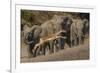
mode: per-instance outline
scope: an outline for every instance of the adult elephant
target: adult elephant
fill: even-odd
[[[41,27],[43,29],[41,35],[41,37],[49,36],[49,35],[58,33],[58,32],[63,30],[67,32],[62,32],[58,34],[61,36],[63,36],[67,38],[70,37],[66,34],[70,34],[70,27],[72,23],[72,19],[70,17],[61,15],[54,15],[52,19],[42,24]],[[64,46],[66,42],[64,38],[60,38],[56,40],[55,41],[51,41],[49,42],[50,44],[50,51],[51,53],[54,52],[54,48],[55,46],[55,50],[65,49],[64,48]],[[54,42],[56,41],[56,43]],[[54,44],[55,44],[56,45],[54,45]],[[58,45],[57,46],[57,44],[58,44]]]
[[[28,45],[27,50],[28,48],[28,56],[31,57],[35,56],[36,55],[32,53],[34,52],[32,51],[34,47],[39,41],[40,36],[39,36],[42,30],[40,26],[36,25],[35,25],[31,27],[27,32],[25,36],[24,42]]]
[[[70,29],[70,47],[71,47],[75,45],[77,45],[77,35],[78,31],[76,26],[77,24],[75,19],[74,19]]]
[[[64,17],[62,16],[54,15],[52,19],[45,22],[46,23],[41,24],[42,31],[41,36],[42,37],[44,37],[57,33],[62,30],[62,23],[64,19]],[[54,51],[54,40],[52,40],[48,42],[49,44],[50,53],[53,53]],[[57,40],[60,46],[59,47],[60,50],[61,46],[61,39],[59,39]],[[44,49],[43,53],[45,51],[45,47]]]
[[[71,17],[66,17],[63,22],[62,24],[63,28],[66,32],[67,33],[63,33],[62,36],[66,36],[67,40],[66,38],[66,42],[70,47],[70,31],[71,33],[70,29],[73,22]]]
[[[77,19],[73,19],[73,24],[71,26],[70,32],[71,30],[70,34],[71,38],[70,39],[71,43],[71,47],[75,45],[82,44],[83,42],[83,38],[82,40],[83,34],[83,29],[85,29],[84,26],[82,19],[79,17],[75,18]]]

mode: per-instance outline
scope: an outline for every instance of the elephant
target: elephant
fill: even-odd
[[[82,43],[82,38],[83,32],[82,31],[83,27],[82,20],[78,17],[75,19],[73,19],[73,24],[71,26],[70,32],[71,30],[70,35],[71,47],[75,45],[75,46]]]
[[[58,32],[63,29],[60,27],[62,27],[61,24],[63,22],[63,18],[61,16],[55,15],[54,15],[52,19],[45,22],[46,23],[41,24],[42,31],[41,36],[42,37],[48,36]],[[54,40],[52,40],[48,42],[49,44],[50,53],[53,53],[54,51]],[[59,41],[60,43],[60,40]],[[44,49],[45,51],[45,48]]]
[[[74,19],[70,29],[70,47],[74,46],[72,45],[77,45],[77,33],[78,33],[76,25],[77,25],[75,20]]]
[[[71,26],[70,32],[71,30],[70,35],[71,39],[70,37],[71,44],[71,48],[73,45],[83,44],[84,42],[84,38],[87,32],[88,34],[89,30],[89,25],[88,20],[79,18],[78,16],[76,19],[73,19],[73,24]]]
[[[24,41],[28,46],[27,50],[28,49],[29,58],[30,57],[34,57],[36,55],[34,54],[33,53],[33,49],[34,47],[39,41],[40,36],[38,35],[40,34],[42,30],[40,26],[36,25],[35,25],[31,27],[27,32],[25,36]]]
[[[42,24],[41,24],[41,27],[43,30],[42,30],[41,37],[45,37],[45,36],[48,36],[52,34],[58,33],[59,31],[61,31],[61,30],[65,30],[66,32],[62,32],[58,34],[62,36],[65,36],[67,38],[66,34],[67,34],[69,29],[68,28],[71,26],[72,23],[72,20],[70,19],[70,17],[64,16],[63,15],[54,15],[52,19]],[[53,41],[51,41],[49,43],[50,44],[50,51],[51,53],[54,52],[54,49],[57,50],[57,51],[61,49],[64,49],[64,46],[66,42],[65,41],[66,39],[63,38],[60,38]],[[68,30],[67,29],[68,29]]]
[[[69,46],[70,48],[70,29],[73,22],[71,17],[67,17],[67,18],[63,20],[65,21],[61,24],[63,24],[63,29],[66,30],[66,33],[63,33],[63,36],[66,36],[66,42]]]

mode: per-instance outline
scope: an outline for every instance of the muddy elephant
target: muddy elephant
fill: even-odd
[[[75,46],[73,45],[77,45],[77,29],[75,21],[73,21],[73,22],[70,29],[70,47]]]
[[[70,32],[71,30],[70,35],[71,46],[78,45],[79,44],[83,44],[84,42],[85,37],[88,35],[89,35],[89,20],[85,18],[83,19],[82,19],[79,17],[73,19],[73,24],[71,26]]]
[[[28,48],[28,53],[29,57],[34,57],[35,54],[33,54],[33,49],[34,47],[39,41],[40,36],[39,36],[42,30],[40,26],[36,25],[35,25],[31,27],[28,31],[25,36],[24,42],[28,45],[27,50]]]
[[[71,47],[76,45],[84,43],[83,42],[82,38],[83,36],[83,23],[82,19],[79,18],[73,19],[73,24],[71,26],[70,32],[71,30],[70,35],[70,37]]]
[[[62,31],[62,25],[61,25],[63,21],[64,18],[62,16],[54,15],[52,19],[42,24],[41,25],[42,30],[41,37],[50,36],[48,35],[54,34],[60,31],[61,29]],[[49,41],[49,45],[50,53],[53,53],[54,51],[54,40],[50,40],[52,41]],[[58,42],[61,43],[61,39],[58,39]],[[60,46],[59,48],[61,48]],[[45,48],[44,49],[45,51]]]
[[[64,28],[66,25],[68,18],[63,16],[54,15],[52,19],[47,21],[44,23],[40,25],[40,27],[42,30],[42,32],[38,35],[40,38],[52,35],[53,34],[57,33],[62,30],[65,30],[65,28]],[[47,43],[43,44],[42,49],[42,53],[45,55],[46,48],[48,47],[50,53],[53,53],[54,51],[54,49],[59,49],[57,50],[62,49],[64,48],[65,40],[66,39],[58,38],[60,39],[52,40],[48,41]],[[35,54],[40,53],[35,51],[38,51],[33,49],[34,53]],[[59,35],[64,36],[64,33],[59,33]],[[33,33],[35,34],[35,32]],[[36,35],[34,35],[34,36],[35,36]]]
[[[63,29],[66,30],[66,33],[63,34],[63,36],[66,36],[66,41],[65,39],[66,42],[69,46],[70,48],[70,32],[71,26],[73,22],[71,17],[67,17],[62,24],[63,24]]]
[[[58,34],[62,36],[63,36],[67,38],[68,38],[67,34],[69,34],[70,29],[69,29],[72,23],[72,19],[70,17],[61,15],[54,15],[52,19],[42,24],[41,26],[43,30],[41,34],[41,37],[47,36],[53,34],[58,33],[60,31],[64,30],[67,32],[62,32]],[[60,38],[53,41],[48,42],[50,43],[50,51],[51,53],[54,52],[54,49],[57,51],[61,49],[64,49],[64,46],[66,42],[66,39],[62,38]]]

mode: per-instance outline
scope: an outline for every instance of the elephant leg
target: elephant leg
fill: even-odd
[[[37,53],[37,51],[38,47],[35,48],[36,45],[35,44],[32,51],[33,53],[33,57],[36,57]]]
[[[71,41],[70,43],[70,38],[71,38],[69,34],[69,32],[67,36],[66,42],[69,46],[70,48]]]
[[[59,51],[62,47],[60,46],[62,46],[61,42],[61,38],[58,39]]]
[[[40,55],[41,47],[40,45],[36,50],[36,56]]]
[[[40,50],[39,51],[39,55],[42,55],[42,44],[39,48]]]
[[[29,57],[33,57],[33,51],[32,53],[33,45],[33,44],[30,44],[28,47],[28,55]]]
[[[79,44],[82,44],[82,38],[83,37],[79,36]]]
[[[35,57],[39,55],[40,55],[41,47],[42,46],[39,46],[34,49],[33,50],[33,57]]]
[[[71,48],[72,46],[72,41],[71,39],[70,46]]]
[[[28,53],[28,56],[29,58],[32,57],[33,54],[32,54],[30,50],[30,46],[29,45],[27,49]]]
[[[74,38],[74,46],[77,46],[77,38]]]
[[[65,39],[61,39],[61,49],[64,49],[65,43]]]
[[[50,50],[50,42],[47,43],[48,50]]]
[[[54,41],[54,45],[55,51],[56,53],[59,49],[58,39]]]
[[[50,43],[48,42],[44,44],[46,45],[44,46],[45,50],[45,55],[46,53],[49,54],[50,52]]]
[[[36,57],[36,51],[37,50],[33,49],[33,57]]]
[[[50,53],[54,53],[54,45],[53,41],[50,41]]]
[[[41,46],[42,50],[42,54],[45,55],[45,48],[46,44],[42,44],[42,48]]]
[[[73,47],[73,43],[74,41],[72,36],[70,39],[70,47]]]
[[[83,34],[82,39],[82,44],[84,44],[84,40],[85,38]]]

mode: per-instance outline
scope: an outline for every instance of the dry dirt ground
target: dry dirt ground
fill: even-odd
[[[32,58],[28,58],[27,48],[25,48],[25,45],[22,49],[21,47],[21,63],[35,62],[40,62],[53,61],[62,61],[75,60],[88,60],[89,58],[89,39],[85,39],[85,40],[84,44],[79,45],[71,48],[70,49],[66,43],[65,48],[65,49],[59,51],[54,53],[45,55],[46,56],[43,55]]]

